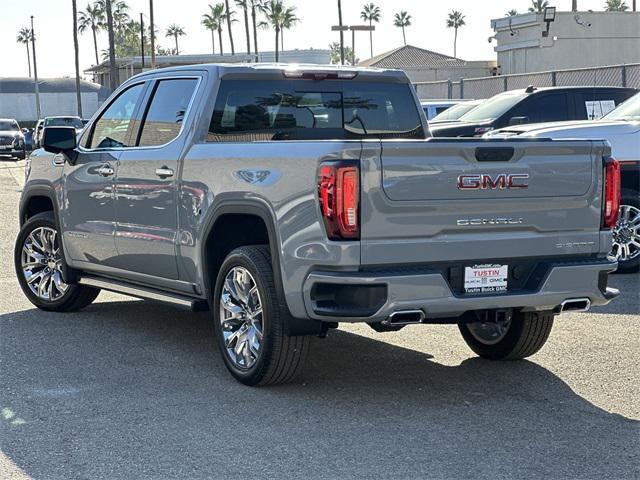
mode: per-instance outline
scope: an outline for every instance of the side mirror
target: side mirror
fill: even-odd
[[[71,127],[47,127],[43,129],[42,136],[42,146],[46,152],[57,154],[61,153],[65,154],[71,164],[74,164],[77,156],[75,150],[77,146],[77,134],[75,128]]]
[[[520,116],[518,117],[511,117],[508,124],[510,126],[521,125],[530,123],[529,122],[529,117],[524,116]]]

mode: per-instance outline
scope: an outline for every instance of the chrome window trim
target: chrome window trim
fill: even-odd
[[[179,132],[176,137],[162,145],[146,146],[120,147],[107,147],[103,148],[87,149],[79,145],[77,150],[82,153],[104,152],[115,151],[120,152],[142,150],[153,150],[163,148],[173,143],[181,137],[183,133],[185,124],[190,120],[192,113],[192,109],[194,102],[203,80],[203,76],[193,75],[187,75],[183,76],[156,77],[143,80],[143,81],[134,83],[126,88],[127,89],[136,85],[148,82],[158,82],[166,80],[185,79],[197,80],[192,96],[188,104],[184,119]],[[153,97],[150,97],[149,101],[153,102]],[[96,123],[101,117],[101,116],[96,119]],[[145,104],[145,108],[151,104]],[[94,124],[92,122],[92,129]]]

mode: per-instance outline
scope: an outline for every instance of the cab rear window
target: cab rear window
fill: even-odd
[[[222,82],[211,121],[207,140],[213,142],[227,142],[380,138],[424,138],[425,135],[415,101],[409,85],[377,83],[326,81],[318,82],[302,80],[235,80]]]

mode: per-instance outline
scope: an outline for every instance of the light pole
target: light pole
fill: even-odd
[[[145,64],[144,47],[144,27],[143,14],[141,11],[140,16],[140,25],[141,47],[141,71],[144,71]]]
[[[153,4],[153,0],[150,0],[150,36],[151,58],[151,68],[154,69],[155,67],[155,40],[154,21]]]
[[[33,58],[35,91],[36,105],[36,120],[39,120],[41,116],[39,89],[37,69],[36,53],[35,48],[34,18],[33,14],[30,18],[31,20],[31,34],[32,48]]]
[[[78,117],[83,118],[82,106],[81,93],[80,80],[79,57],[78,39],[77,16],[77,4],[76,0],[72,0],[73,18],[73,27],[74,35],[73,33],[74,47],[75,73],[76,75],[75,82],[76,86],[77,108]]]

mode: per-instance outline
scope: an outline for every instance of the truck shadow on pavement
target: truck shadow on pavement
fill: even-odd
[[[237,383],[226,373],[213,339],[209,313],[190,314],[154,304],[133,301],[95,304],[80,313],[60,315],[30,310],[0,316],[2,376],[0,430],[2,451],[27,474],[37,478],[234,478],[242,476],[286,477],[503,478],[519,477],[584,478],[638,478],[639,422],[603,410],[581,397],[555,374],[531,361],[499,363],[470,358],[455,366],[439,365],[430,355],[385,343],[394,337],[380,337],[380,341],[342,331],[332,332],[328,340],[315,342],[302,381],[285,386],[252,390]]]

